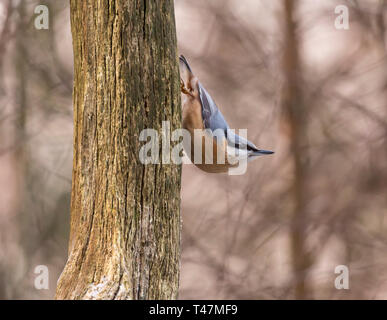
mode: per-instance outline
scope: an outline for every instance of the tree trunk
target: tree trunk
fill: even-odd
[[[74,57],[74,88],[73,93],[74,115],[74,141],[69,258],[58,283],[56,299],[177,299],[179,275],[180,239],[180,201],[181,167],[173,164],[143,165],[139,159],[139,149],[145,143],[139,141],[140,132],[146,128],[160,130],[163,119],[170,121],[172,130],[181,127],[181,116],[179,78],[173,0],[154,1],[148,0],[116,1],[70,0]]]

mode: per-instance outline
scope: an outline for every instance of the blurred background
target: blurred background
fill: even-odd
[[[182,210],[183,224],[180,299],[387,299],[387,148],[387,0],[329,0],[194,0],[175,0],[175,8],[179,52],[185,55],[194,71],[219,106],[233,129],[248,129],[248,138],[261,148],[275,151],[274,156],[265,156],[251,163],[245,176],[207,175],[192,165],[183,165]],[[0,299],[53,299],[57,280],[67,259],[72,161],[72,47],[68,1],[2,0],[0,4]],[[42,3],[49,7],[49,30],[38,30],[34,28],[35,6]],[[34,288],[35,268],[45,264],[49,270],[49,290],[38,290]],[[349,290],[335,289],[335,268],[340,264],[349,268]],[[349,11],[349,29],[335,29],[336,5],[346,5]]]

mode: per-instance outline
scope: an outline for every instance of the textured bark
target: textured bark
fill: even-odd
[[[306,184],[307,143],[306,138],[306,109],[303,100],[301,74],[301,67],[299,55],[299,46],[297,34],[297,25],[295,21],[295,14],[297,6],[297,0],[286,0],[283,2],[284,10],[284,35],[285,39],[283,65],[284,73],[284,83],[282,97],[283,124],[286,129],[289,141],[289,151],[293,166],[293,179],[291,188],[294,206],[293,204],[290,233],[291,252],[293,272],[295,281],[293,286],[295,298],[300,299],[311,298],[312,292],[307,280],[307,273],[312,263],[312,259],[306,248],[307,227],[306,196],[307,189]]]
[[[173,299],[177,297],[179,274],[180,236],[180,199],[181,167],[173,164],[155,165],[142,165],[139,160],[139,151],[144,142],[139,142],[139,135],[142,129],[153,128],[160,131],[163,120],[170,120],[172,130],[181,127],[179,79],[173,0],[156,1],[122,0],[71,0],[70,5],[74,55],[74,143],[69,258],[57,286],[56,299]]]

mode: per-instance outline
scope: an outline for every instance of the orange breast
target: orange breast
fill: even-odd
[[[187,154],[191,161],[200,169],[206,172],[213,173],[218,173],[227,172],[230,167],[238,166],[238,164],[231,165],[228,160],[227,153],[227,144],[225,139],[219,141],[204,129],[200,101],[194,98],[184,94],[182,94],[183,119],[182,120],[183,128],[189,131],[191,138],[191,150]],[[206,144],[206,139],[208,141],[212,140],[212,149],[209,143]],[[201,163],[196,163],[195,159],[201,159]],[[201,157],[200,154],[200,149],[197,148],[201,148]]]

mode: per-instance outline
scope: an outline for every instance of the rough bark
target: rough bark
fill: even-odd
[[[283,63],[284,75],[284,83],[282,95],[282,100],[283,122],[288,136],[289,144],[289,152],[293,167],[293,178],[291,187],[293,202],[293,207],[290,230],[291,255],[294,279],[294,294],[296,299],[303,299],[311,297],[311,288],[308,284],[307,279],[307,272],[312,263],[311,257],[308,252],[306,246],[307,229],[306,192],[307,192],[306,181],[307,143],[306,138],[306,109],[303,100],[300,57],[299,56],[299,45],[297,33],[297,25],[295,19],[295,14],[297,6],[297,0],[285,0],[283,4],[284,8],[284,35],[285,39]]]
[[[172,130],[181,127],[181,119],[178,64],[173,1],[125,0],[71,0],[70,5],[74,55],[74,88],[73,93],[74,115],[74,141],[69,258],[57,286],[56,299],[173,299],[177,297],[179,274],[180,236],[180,199],[181,167],[173,164],[143,165],[139,159],[139,151],[144,142],[139,142],[139,135],[142,129],[149,128],[160,130],[163,120],[170,120]]]

